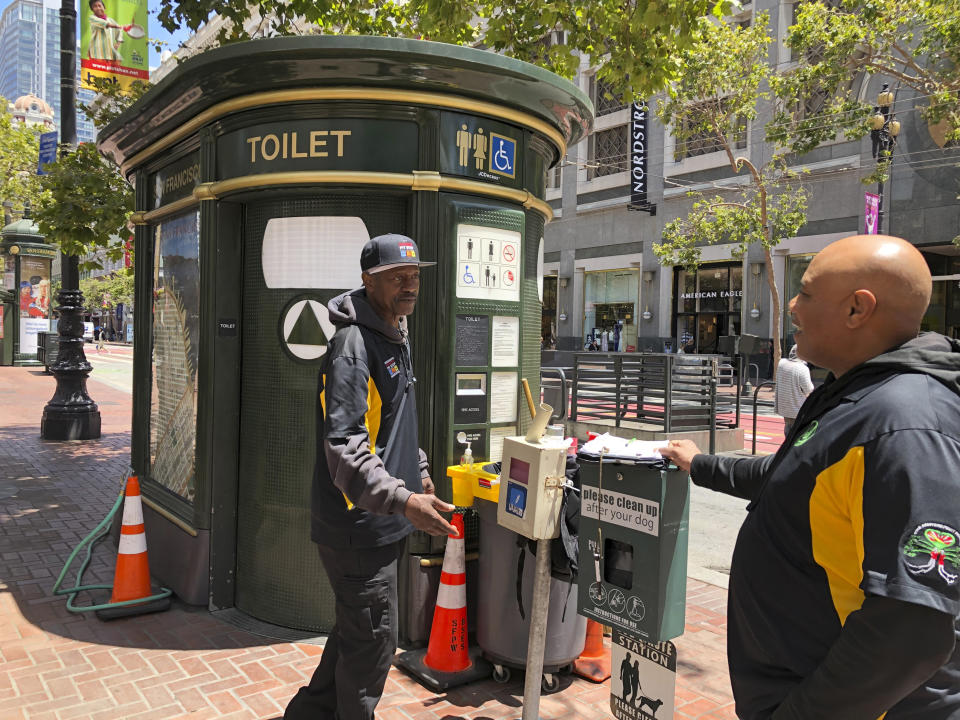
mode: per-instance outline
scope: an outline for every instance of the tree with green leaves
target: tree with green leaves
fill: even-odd
[[[80,289],[84,297],[84,305],[87,312],[99,312],[105,309],[112,310],[119,304],[132,306],[134,298],[134,272],[128,268],[107,275],[81,280]]]
[[[130,234],[127,224],[134,207],[134,190],[121,174],[113,162],[101,156],[93,144],[86,143],[78,146],[75,151],[63,155],[55,162],[47,166],[47,175],[42,176],[42,186],[46,192],[40,198],[34,216],[41,233],[67,254],[82,258],[102,248],[109,259],[116,260],[123,256],[125,244]],[[91,258],[80,263],[81,270],[101,267],[98,260]]]
[[[600,65],[599,75],[625,98],[645,97],[659,91],[677,75],[679,52],[690,47],[703,16],[724,16],[736,2],[728,0],[544,0],[505,3],[500,0],[410,0],[406,2],[371,0],[225,0],[217,4],[217,11],[226,21],[219,35],[220,43],[249,39],[253,34],[274,35],[313,33],[390,36],[425,39],[454,44],[479,46],[545,67],[562,76],[572,78],[584,54]],[[210,18],[210,3],[200,0],[162,0],[157,18],[168,32],[184,26],[195,31]],[[544,40],[554,30],[565,31],[563,44]],[[247,26],[257,17],[262,19],[252,32]]]
[[[772,306],[774,370],[781,359],[780,326],[782,304],[773,269],[772,249],[785,239],[795,235],[806,220],[807,194],[788,162],[791,146],[775,140],[770,158],[760,166],[736,149],[746,138],[748,122],[757,119],[760,103],[772,103],[775,118],[783,119],[785,106],[796,105],[793,97],[782,98],[768,90],[776,70],[767,62],[771,40],[766,13],[759,13],[750,28],[727,22],[705,22],[700,39],[679,57],[679,80],[669,88],[667,98],[658,104],[657,115],[671,130],[681,151],[690,142],[709,143],[714,150],[724,152],[734,175],[743,174],[747,181],[718,185],[712,197],[700,192],[690,192],[694,202],[690,213],[666,224],[661,242],[652,247],[661,264],[698,267],[703,246],[728,242],[735,246],[734,257],[742,257],[756,243],[763,249]],[[777,137],[783,127],[775,122],[768,127],[768,140]]]
[[[25,200],[35,205],[41,194],[37,173],[39,152],[39,133],[43,128],[27,125],[15,120],[9,110],[8,101],[0,96],[0,200],[12,202],[15,210],[22,210]]]
[[[882,77],[895,85],[914,89],[922,99],[921,115],[932,124],[943,123],[947,140],[960,141],[960,12],[956,0],[800,0],[795,23],[789,30],[786,44],[806,59],[801,66],[783,78],[784,90],[802,98],[815,89],[830,99],[828,111],[835,120],[829,132],[857,137],[866,132],[866,119],[873,107],[860,101],[851,80],[860,72]]]
[[[122,176],[112,159],[101,156],[93,144],[82,144],[72,153],[63,153],[45,168],[47,174],[40,177],[34,217],[41,232],[65,253],[87,259],[78,264],[81,271],[101,267],[96,255],[97,249],[104,249],[107,259],[116,260],[122,257],[130,233],[126,227],[134,207],[134,189]],[[121,91],[116,84],[103,79],[95,79],[98,95],[89,106],[77,105],[97,127],[102,127],[120,114],[148,90],[149,84],[136,80],[128,91]]]

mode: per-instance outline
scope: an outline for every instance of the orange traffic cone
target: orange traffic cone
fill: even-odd
[[[468,643],[465,552],[464,547],[464,523],[462,513],[455,513],[450,521],[457,531],[456,536],[449,536],[445,550],[439,588],[427,651],[414,650],[403,653],[397,657],[396,664],[410,672],[429,686],[437,690],[442,690],[476,680],[491,673],[492,667],[480,657],[479,652],[470,650]]]
[[[469,668],[471,663],[467,647],[467,623],[466,578],[463,514],[457,513],[452,516],[452,523],[457,531],[457,537],[450,536],[447,541],[428,650],[423,662],[429,667],[440,672],[458,672]]]
[[[603,647],[603,628],[601,624],[591,619],[587,619],[586,638],[584,650],[578,658],[573,662],[573,669],[576,674],[595,682],[602,682],[611,676],[611,662],[610,653]]]
[[[109,604],[144,598],[144,602],[97,609],[95,613],[100,620],[109,620],[167,610],[171,605],[171,590],[163,588],[156,594],[152,594],[148,564],[143,512],[139,482],[136,476],[131,476],[127,478],[124,496],[124,505],[114,583]]]
[[[113,603],[149,597],[151,593],[150,578],[140,487],[136,476],[131,476],[127,479],[120,538],[113,588],[110,600]]]

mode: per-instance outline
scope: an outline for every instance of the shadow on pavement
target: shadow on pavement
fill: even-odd
[[[51,589],[73,549],[103,520],[117,499],[129,460],[129,433],[105,433],[98,441],[48,442],[40,438],[38,424],[0,427],[0,627],[11,628],[22,638],[33,636],[42,643],[44,634],[91,643],[132,648],[196,649],[231,648],[274,644],[273,640],[242,631],[213,617],[206,608],[187,606],[178,602],[167,612],[103,622],[92,613],[70,613],[66,608],[66,596],[54,596]],[[116,555],[116,545],[108,538],[98,544],[83,579],[83,584],[112,584]],[[62,586],[73,587],[86,551],[77,556]],[[82,607],[104,599],[82,592],[74,604]],[[163,552],[163,548],[148,547],[148,553]]]

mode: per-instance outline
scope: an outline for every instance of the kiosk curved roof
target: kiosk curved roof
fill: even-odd
[[[233,44],[202,53],[187,60],[99,133],[98,144],[102,150],[113,153],[116,160],[128,172],[130,159],[218,103],[260,92],[309,88],[362,87],[444,94],[495,104],[530,115],[557,129],[569,146],[589,134],[593,119],[593,106],[587,96],[570,82],[542,68],[488,51],[436,42],[369,36],[306,36],[263,39]]]

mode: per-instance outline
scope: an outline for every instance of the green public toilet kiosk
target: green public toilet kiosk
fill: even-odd
[[[538,391],[540,316],[538,269],[544,225],[553,214],[544,199],[545,174],[592,126],[592,106],[572,84],[544,70],[485,51],[428,42],[373,37],[317,36],[268,39],[222,47],[187,60],[99,134],[99,148],[113,155],[136,188],[136,301],[132,469],[141,477],[152,572],[187,602],[240,611],[260,621],[313,632],[332,627],[334,600],[309,537],[310,489],[315,457],[318,370],[333,330],[325,303],[340,292],[360,286],[359,251],[368,238],[393,231],[415,237],[424,258],[439,265],[424,272],[420,300],[410,321],[421,438],[441,497],[451,498],[445,468],[461,455],[456,432],[468,432],[476,458],[497,458],[503,437],[524,431],[527,420],[520,380],[525,376]],[[436,549],[424,535],[410,542],[412,554]]]
[[[55,328],[51,284],[51,268],[58,249],[44,242],[44,237],[27,212],[23,218],[7,224],[0,232],[0,365],[38,366],[38,340]]]

